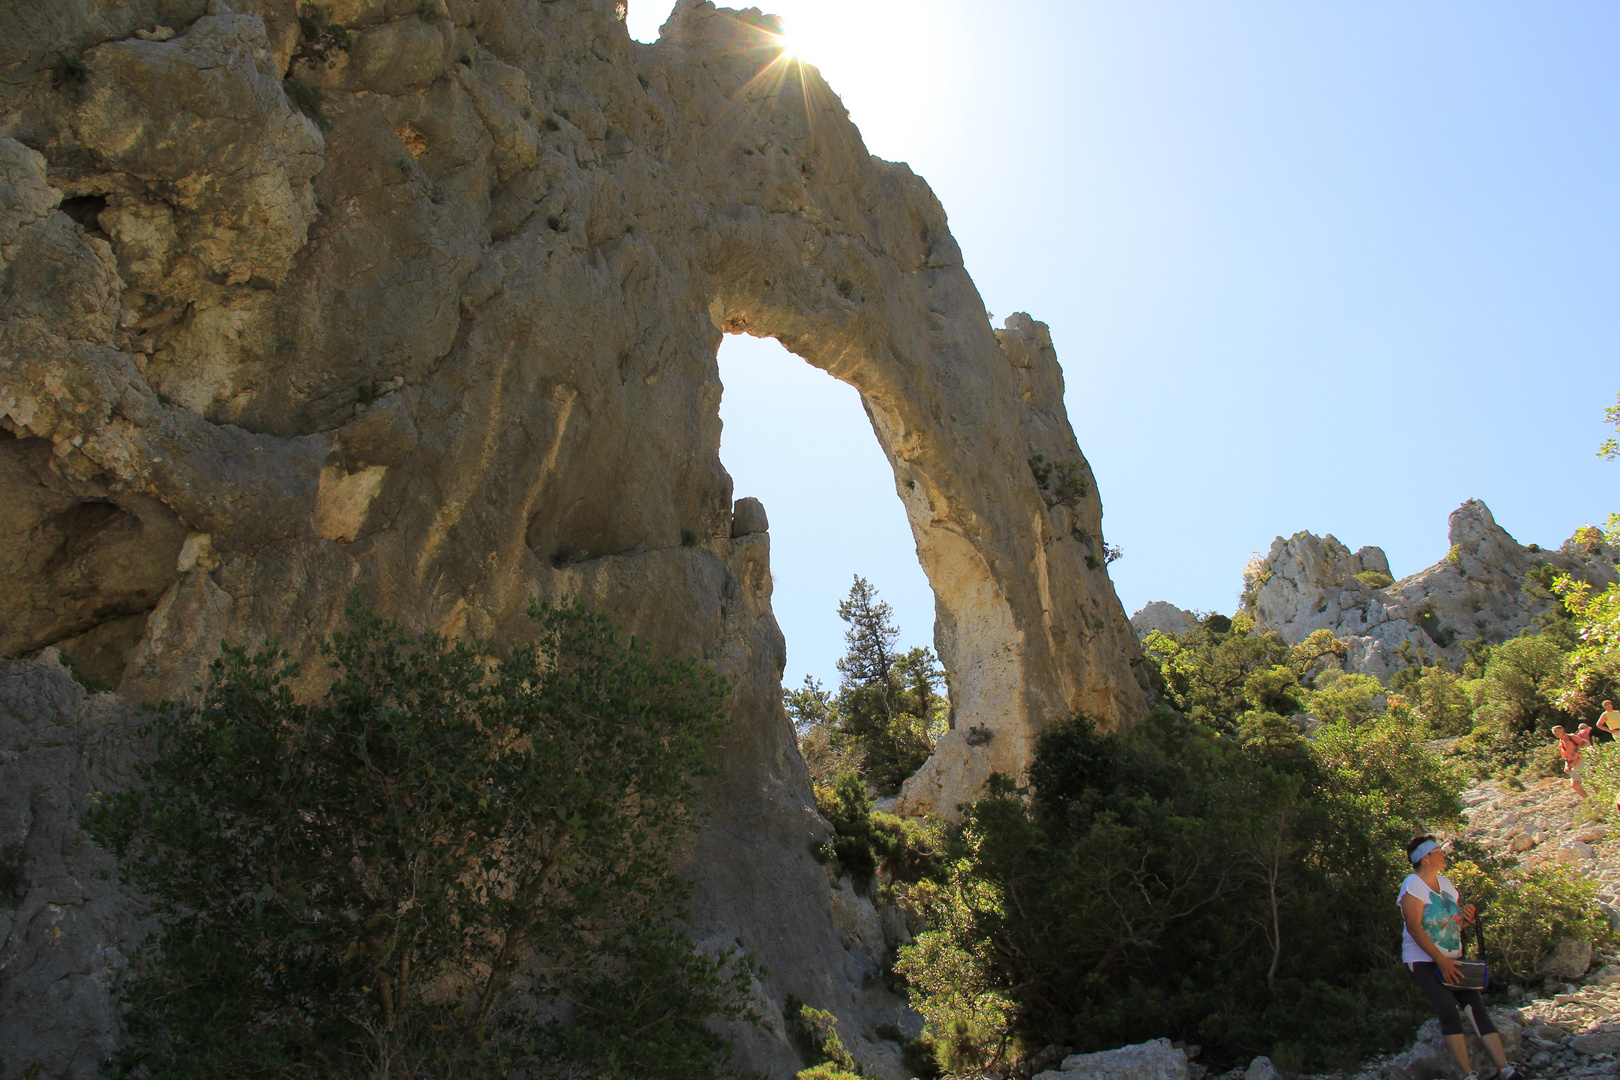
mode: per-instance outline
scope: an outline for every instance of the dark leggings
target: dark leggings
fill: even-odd
[[[1488,1014],[1480,991],[1458,989],[1447,986],[1441,980],[1437,965],[1432,962],[1421,962],[1410,965],[1412,977],[1438,1013],[1442,1036],[1461,1035],[1465,1033],[1460,1008],[1469,1008],[1472,1012],[1475,1026],[1480,1036],[1495,1034],[1496,1030]]]

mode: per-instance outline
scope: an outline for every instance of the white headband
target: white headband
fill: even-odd
[[[1432,839],[1425,841],[1412,851],[1409,857],[1412,864],[1417,866],[1427,854],[1440,849],[1440,845]]]

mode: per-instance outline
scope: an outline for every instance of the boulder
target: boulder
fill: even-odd
[[[1561,864],[1575,865],[1595,861],[1596,853],[1589,843],[1576,839],[1572,839],[1564,842],[1555,853],[1554,857],[1555,861]]]
[[[1620,980],[1620,965],[1608,964],[1589,975],[1586,980],[1588,985],[1610,985]]]
[[[1037,1074],[1032,1080],[1189,1080],[1189,1062],[1184,1050],[1173,1046],[1167,1037],[1103,1052],[1075,1055],[1065,1058],[1060,1069]]]
[[[1461,1080],[1466,1074],[1457,1064],[1442,1038],[1438,1019],[1431,1019],[1419,1028],[1413,1047],[1391,1059],[1384,1067],[1387,1080]],[[1523,1025],[1518,1010],[1490,1009],[1490,1016],[1501,1037],[1508,1059],[1515,1062],[1519,1056]],[[1470,1060],[1482,1080],[1489,1080],[1496,1072],[1489,1053],[1474,1030],[1470,1015],[1465,1013],[1464,1023]]]
[[[1244,1074],[1244,1080],[1282,1080],[1275,1064],[1267,1057],[1261,1056],[1254,1058]]]
[[[1575,939],[1565,938],[1556,942],[1554,946],[1542,959],[1539,965],[1539,971],[1545,977],[1566,980],[1578,979],[1584,976],[1590,965],[1593,954],[1592,942]]]
[[[1571,1048],[1581,1055],[1594,1056],[1601,1054],[1613,1054],[1620,1053],[1620,1031],[1604,1031],[1590,1033],[1577,1036],[1571,1041]]]
[[[758,498],[746,497],[738,500],[734,506],[731,529],[731,536],[735,538],[768,532],[769,525],[765,509]]]

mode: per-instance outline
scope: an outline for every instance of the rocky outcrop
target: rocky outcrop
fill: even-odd
[[[1524,588],[1537,562],[1602,587],[1615,581],[1617,551],[1597,541],[1569,541],[1557,552],[1521,546],[1496,523],[1484,503],[1471,499],[1450,515],[1448,555],[1431,567],[1398,582],[1390,581],[1388,562],[1380,548],[1365,547],[1353,553],[1330,535],[1322,539],[1306,532],[1275,540],[1266,557],[1250,571],[1246,598],[1260,628],[1274,630],[1289,642],[1300,642],[1316,629],[1327,629],[1351,645],[1344,661],[1346,669],[1386,680],[1411,662],[1441,662],[1455,669],[1466,658],[1464,643],[1478,638],[1496,644],[1529,628],[1536,614],[1551,607],[1545,592]]]
[[[1140,639],[1152,631],[1170,635],[1190,632],[1200,624],[1199,616],[1194,612],[1179,608],[1164,601],[1152,601],[1130,617],[1131,626]]]
[[[55,0],[0,7],[0,653],[23,657],[50,646],[131,701],[189,693],[221,642],[281,641],[307,660],[301,693],[321,689],[314,640],[336,626],[352,589],[405,625],[504,644],[525,638],[529,600],[578,593],[657,646],[707,656],[731,682],[733,727],[714,751],[722,774],[707,789],[712,817],[691,855],[700,936],[740,941],[771,968],[760,1000],[800,999],[838,1014],[855,1033],[900,1015],[862,948],[848,949],[811,844],[824,835],[779,697],[784,646],[772,614],[764,508],[738,505],[719,459],[717,346],[724,332],[766,335],[857,389],[888,458],[937,602],[936,649],[950,671],[954,728],[900,798],[907,812],[951,811],[993,771],[1021,772],[1040,726],[1079,707],[1114,725],[1142,710],[1134,637],[1107,578],[1096,487],[1063,411],[1061,374],[1045,326],[1022,314],[992,330],[936,198],[906,166],[873,159],[815,69],[783,59],[767,17],[681,0],[654,47],[631,42],[611,0],[339,0],[300,24],[292,0]],[[767,1029],[742,1036],[741,1064],[782,1077],[798,1064],[774,1011]],[[854,1035],[846,1041],[874,1073],[893,1072],[892,1054]]]
[[[76,825],[97,791],[113,790],[125,784],[137,747],[134,711],[110,694],[87,695],[51,655],[42,661],[0,660],[0,1045],[9,1077],[37,1065],[40,1075],[88,1080],[101,1076],[100,1064],[116,1047],[116,986],[144,933],[137,902],[118,887],[115,859],[86,839]]]
[[[1036,1074],[1034,1080],[1187,1080],[1189,1073],[1188,1056],[1183,1048],[1172,1046],[1170,1039],[1160,1038],[1143,1043],[1095,1053],[1072,1055],[1064,1059],[1059,1069]]]

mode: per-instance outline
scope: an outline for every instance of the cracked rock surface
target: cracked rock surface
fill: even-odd
[[[1615,581],[1617,552],[1608,545],[1567,543],[1557,552],[1521,546],[1497,524],[1485,504],[1471,499],[1449,515],[1449,554],[1432,567],[1382,587],[1374,575],[1390,576],[1388,562],[1380,548],[1365,547],[1353,553],[1334,538],[1302,533],[1276,539],[1260,567],[1266,578],[1253,593],[1253,610],[1259,627],[1274,630],[1290,643],[1302,642],[1312,631],[1325,628],[1351,644],[1344,668],[1386,681],[1409,662],[1442,663],[1455,671],[1466,657],[1464,643],[1478,638],[1497,644],[1529,628],[1535,615],[1551,606],[1546,596],[1524,590],[1532,567],[1539,562],[1602,588]]]
[[[0,660],[0,1047],[10,1077],[37,1063],[42,1075],[87,1080],[100,1076],[99,1063],[116,1048],[116,989],[128,961],[144,935],[137,902],[118,886],[115,860],[78,832],[77,819],[89,808],[92,793],[122,787],[136,756],[135,712],[111,694],[87,695],[52,657],[43,661]]]
[[[322,689],[314,641],[338,626],[351,590],[405,625],[504,645],[525,639],[529,600],[578,594],[657,647],[705,656],[731,681],[733,726],[714,751],[722,772],[706,788],[712,818],[691,852],[699,937],[751,948],[772,972],[757,991],[768,1019],[789,993],[842,1018],[846,1043],[874,1076],[898,1073],[898,1048],[861,1033],[909,1017],[876,970],[868,918],[838,901],[808,852],[824,834],[779,696],[785,647],[770,608],[767,514],[734,496],[719,456],[717,347],[724,332],[765,335],[858,390],[890,465],[937,601],[936,648],[950,672],[954,727],[899,799],[904,811],[952,813],[994,771],[1021,773],[1039,728],[1079,707],[1112,725],[1142,713],[1136,643],[1107,576],[1098,492],[1062,407],[1063,380],[1046,326],[1022,313],[993,330],[936,198],[907,166],[874,159],[815,69],[781,62],[768,17],[681,0],[654,46],[631,41],[610,0],[336,0],[301,26],[292,0],[50,0],[0,8],[0,655],[30,657],[49,647],[130,702],[191,693],[221,642],[282,641],[305,661],[301,694]],[[740,1064],[780,1078],[800,1065],[778,1022],[740,1034]],[[7,1080],[27,1059],[6,1044]],[[62,1032],[91,1014],[62,1011]]]

